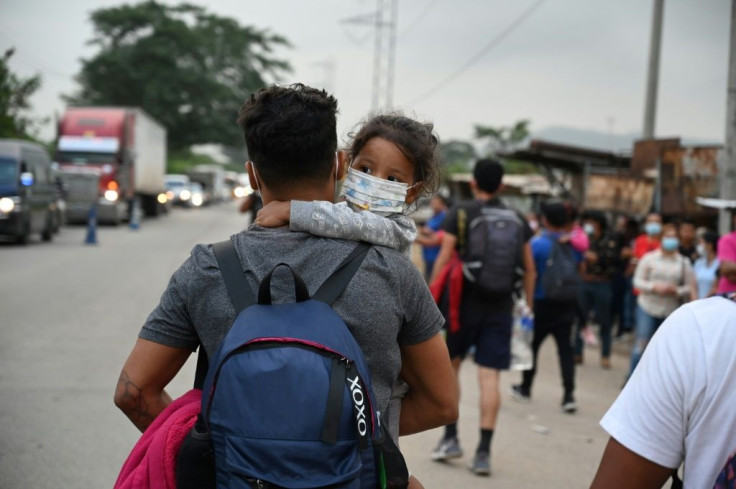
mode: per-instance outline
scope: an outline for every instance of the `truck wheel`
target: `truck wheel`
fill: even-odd
[[[51,212],[49,211],[46,218],[46,224],[41,234],[41,237],[44,242],[51,242],[53,238],[54,231],[53,216]]]

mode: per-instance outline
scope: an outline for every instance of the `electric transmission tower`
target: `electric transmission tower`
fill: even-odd
[[[372,96],[372,110],[378,110],[384,108],[391,108],[393,104],[393,95],[395,71],[396,33],[398,19],[398,0],[376,0],[376,12],[345,19],[343,23],[351,24],[372,25],[374,29],[374,50]]]

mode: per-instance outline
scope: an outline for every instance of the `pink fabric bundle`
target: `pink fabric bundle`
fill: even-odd
[[[195,422],[200,411],[201,391],[197,389],[192,389],[181,397],[173,401],[153,422],[143,434],[134,447],[122,468],[113,489],[176,489],[175,478],[176,460],[181,446],[186,436]]]

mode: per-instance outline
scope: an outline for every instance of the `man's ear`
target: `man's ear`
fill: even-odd
[[[419,197],[421,188],[421,181],[415,183],[413,187],[408,189],[407,196],[405,200],[406,204],[411,204],[416,201]]]
[[[345,150],[341,150],[337,152],[338,167],[336,175],[338,181],[343,180],[346,176],[349,163],[348,158],[348,154]]]
[[[247,161],[245,164],[245,168],[248,174],[249,181],[250,185],[253,190],[259,190],[258,186],[258,182],[253,169],[253,165],[251,161]]]

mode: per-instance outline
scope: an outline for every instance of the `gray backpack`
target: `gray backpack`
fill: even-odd
[[[578,296],[578,291],[581,279],[578,270],[578,263],[575,257],[572,247],[569,243],[565,244],[561,244],[555,239],[547,238],[552,240],[552,248],[544,274],[541,279],[541,284],[547,299],[555,301],[566,302],[571,302],[577,300]]]
[[[519,275],[517,270],[522,262],[522,253],[524,242],[524,223],[514,210],[504,208],[483,206],[480,215],[468,224],[467,238],[462,255],[464,275],[474,288],[484,294],[493,295],[509,294],[514,292]],[[464,209],[459,209],[459,227],[464,227],[467,216]]]

